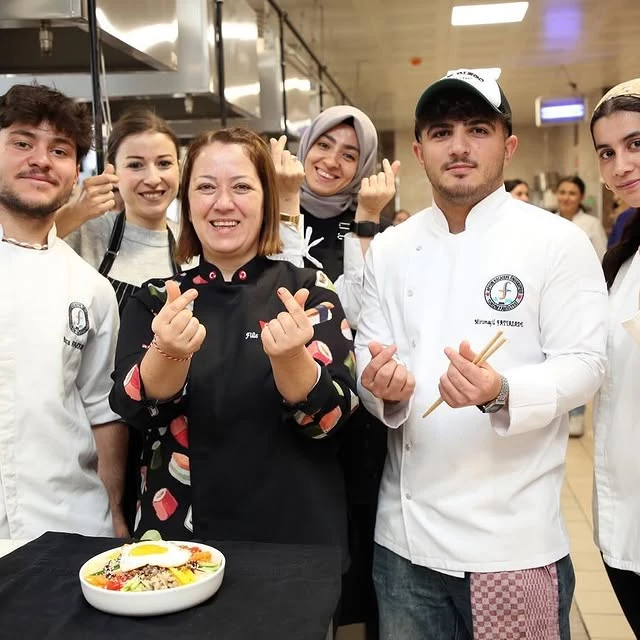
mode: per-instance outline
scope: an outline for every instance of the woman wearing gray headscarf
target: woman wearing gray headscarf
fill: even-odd
[[[350,324],[355,329],[359,315],[365,254],[373,236],[380,230],[380,213],[395,194],[395,178],[400,166],[399,160],[391,164],[386,158],[382,163],[382,171],[376,173],[377,155],[377,132],[369,117],[357,108],[349,106],[335,106],[327,109],[317,116],[301,138],[297,160],[284,150],[286,139],[272,140],[272,152],[280,177],[280,199],[283,223],[297,225],[303,223],[296,218],[299,212],[304,218],[304,232],[307,248],[313,248],[313,256],[304,251],[304,266],[320,266],[334,283]],[[283,234],[283,240],[287,243],[287,234]]]
[[[273,159],[278,170],[281,219],[281,229],[287,225],[299,231],[304,224],[305,245],[302,251],[294,245],[287,248],[287,239],[296,237],[281,233],[289,259],[299,257],[299,265],[320,267],[334,283],[350,326],[356,330],[361,303],[365,254],[374,235],[381,229],[381,211],[395,194],[395,177],[401,163],[383,160],[382,171],[376,173],[377,155],[377,132],[371,120],[359,109],[349,106],[334,106],[317,115],[301,139],[297,159],[284,149],[286,137],[271,141]],[[335,617],[337,625],[365,622],[368,640],[378,639],[377,610],[372,580],[373,533],[377,503],[377,494],[386,452],[386,428],[364,409],[358,409],[351,417],[347,428],[340,435],[340,454],[347,490],[351,568],[344,578],[341,605]]]

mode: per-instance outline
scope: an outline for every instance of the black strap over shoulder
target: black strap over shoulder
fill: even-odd
[[[98,269],[99,273],[104,276],[107,276],[111,269],[120,249],[124,233],[125,223],[125,213],[123,210],[117,217],[111,234],[106,252]]]
[[[172,232],[167,224],[167,228],[169,247],[169,254],[172,270],[174,276],[178,274],[182,270],[175,260],[176,248],[176,241]]]
[[[107,249],[98,270],[100,274],[106,277],[108,275],[119,252],[124,234],[126,219],[125,213],[123,210],[117,217],[110,237]],[[168,240],[169,242],[169,255],[173,276],[177,275],[180,271],[180,266],[176,263],[175,256],[176,242],[173,233],[167,225]]]

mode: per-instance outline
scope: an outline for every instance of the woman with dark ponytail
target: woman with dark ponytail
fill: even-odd
[[[636,597],[640,589],[640,500],[638,492],[640,476],[637,454],[640,449],[640,404],[637,400],[637,387],[640,371],[640,194],[640,77],[612,88],[598,104],[591,119],[591,131],[605,186],[636,209],[619,242],[606,253],[603,263],[610,299],[607,373],[595,406],[595,520],[596,541],[602,553],[609,578],[626,617],[636,636],[640,638],[640,609]]]

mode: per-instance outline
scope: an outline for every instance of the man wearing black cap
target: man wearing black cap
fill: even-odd
[[[497,83],[469,70],[457,70],[425,89],[416,107],[414,153],[432,184],[435,204],[373,240],[366,262],[363,304],[356,344],[361,400],[389,427],[388,456],[381,486],[375,537],[374,579],[380,610],[381,638],[397,640],[569,639],[569,607],[575,583],[559,501],[568,433],[568,411],[590,399],[602,381],[606,338],[606,289],[598,260],[586,235],[565,220],[507,195],[503,185],[503,169],[517,148],[509,104]],[[506,340],[489,362],[474,364],[474,358],[499,330]],[[422,418],[439,394],[445,404]]]

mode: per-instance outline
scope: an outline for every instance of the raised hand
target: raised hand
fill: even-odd
[[[98,217],[115,208],[115,200],[113,190],[118,183],[119,179],[112,164],[107,164],[102,174],[88,177],[83,182],[81,187],[74,192],[68,204],[81,212],[86,220]]]
[[[270,139],[271,155],[275,167],[278,180],[278,190],[281,199],[286,199],[298,195],[305,176],[303,164],[298,158],[285,148],[287,141],[287,137],[283,134],[277,141],[274,137]]]
[[[305,288],[298,290],[293,296],[286,288],[280,287],[277,292],[286,309],[264,326],[261,336],[264,351],[270,359],[282,359],[298,357],[305,351],[305,346],[313,336],[313,328],[311,320],[304,311],[304,307],[310,292]]]
[[[397,350],[397,345],[384,346],[377,342],[370,342],[368,346],[372,359],[363,371],[361,378],[361,385],[375,396],[387,402],[399,402],[408,400],[414,392],[415,386],[415,380],[413,374],[403,365],[397,362],[393,357]]]
[[[187,360],[194,353],[200,349],[206,335],[206,329],[197,319],[188,307],[194,301],[198,294],[197,290],[191,288],[182,294],[178,283],[170,280],[166,282],[167,298],[164,306],[154,318],[151,326],[155,335],[154,339],[160,352],[168,358],[176,360]]]
[[[442,399],[450,406],[456,408],[485,404],[496,398],[500,392],[501,382],[499,374],[486,362],[478,364],[472,363],[476,355],[472,350],[468,341],[464,341],[460,344],[459,351],[448,347],[444,351],[451,362],[445,374],[440,378],[439,389]]]
[[[382,210],[394,196],[396,191],[395,183],[395,179],[399,172],[400,166],[400,161],[394,161],[392,165],[385,157],[382,163],[382,171],[369,177],[362,179],[358,196],[358,205],[356,213],[356,221],[363,221],[367,220],[378,222]]]

